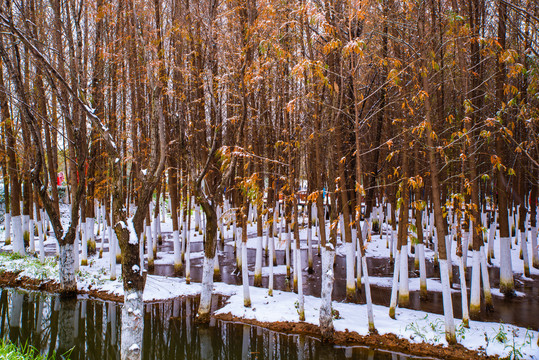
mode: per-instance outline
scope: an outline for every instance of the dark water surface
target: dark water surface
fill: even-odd
[[[518,274],[514,274],[515,290],[525,293],[524,297],[507,298],[499,296],[493,296],[494,311],[487,312],[483,299],[480,318],[475,320],[493,322],[501,322],[534,329],[539,329],[539,316],[528,316],[539,310],[539,277],[533,276],[528,279],[524,279]],[[308,266],[307,251],[302,249],[303,289],[304,294],[320,297],[321,289],[321,259],[317,254],[317,250],[313,248],[313,274],[308,274],[305,270]],[[242,281],[241,275],[237,271],[233,246],[226,245],[220,249],[219,258],[221,269],[220,281],[230,284],[241,285]],[[419,291],[410,291],[410,303],[409,308],[443,315],[443,301],[441,292],[429,292],[427,301],[421,301],[419,297]],[[332,297],[334,301],[344,301],[346,297],[346,266],[344,256],[336,256],[334,273],[335,281]],[[393,264],[386,259],[376,258],[368,258],[367,262],[370,276],[379,277],[393,277]],[[371,285],[372,303],[389,307],[391,288]],[[202,276],[202,258],[191,260],[191,280],[197,282],[201,282]],[[291,291],[290,282],[286,281],[286,275],[274,275],[274,289],[286,291]],[[155,265],[154,270],[149,272],[157,275],[170,276],[177,276],[172,265]],[[458,318],[462,317],[461,298],[460,291],[452,293],[454,316]],[[489,267],[489,277],[492,288],[499,288],[499,268]],[[439,278],[439,271],[430,261],[426,261],[426,272],[428,278]],[[249,270],[254,271],[256,250],[248,249]],[[414,271],[414,259],[410,255],[409,260],[409,278],[419,277],[419,271]],[[455,289],[460,289],[458,267],[453,265],[453,281]],[[278,265],[285,264],[285,251],[276,251]],[[203,251],[202,242],[193,242],[191,246],[191,252]],[[471,261],[469,261],[466,275],[468,290],[471,283]],[[364,292],[357,291],[356,298],[357,303],[365,303]],[[170,242],[164,242],[163,246],[159,246],[159,251],[172,251]],[[269,266],[268,257],[263,256],[263,266]],[[263,277],[263,287],[268,287],[268,277]],[[254,279],[250,275],[251,286]],[[256,235],[249,233],[249,238]]]
[[[202,326],[194,323],[198,302],[197,298],[182,298],[145,305],[143,359],[341,359],[373,359],[392,360],[419,359],[411,356],[360,347],[339,347],[323,344],[316,338],[303,335],[290,335],[272,331],[259,327],[212,319],[209,325]],[[70,359],[120,359],[121,327],[121,304],[86,298],[64,300],[57,296],[40,292],[30,292],[13,289],[1,289],[0,304],[0,336],[17,344],[29,344],[43,354],[69,354]],[[218,308],[224,300],[214,296],[213,307]]]
[[[475,320],[508,323],[526,328],[539,329],[539,316],[532,316],[539,308],[539,276],[532,276],[526,279],[520,274],[514,274],[515,290],[525,293],[524,297],[507,298],[499,296],[493,296],[494,311],[487,312],[482,298],[480,318]],[[304,294],[320,297],[321,287],[321,259],[317,254],[317,250],[313,248],[313,274],[307,274],[307,251],[302,249],[303,289]],[[219,244],[219,260],[222,274],[218,280],[228,284],[241,285],[242,281],[241,275],[236,270],[234,246]],[[418,291],[410,291],[410,303],[409,308],[443,315],[443,301],[441,292],[429,292],[427,300],[420,300]],[[344,256],[336,256],[334,273],[335,281],[332,297],[334,301],[344,301],[346,297],[346,272]],[[388,259],[368,258],[367,262],[370,276],[379,277],[391,277],[393,273],[393,265]],[[389,307],[391,288],[371,285],[371,292],[373,303]],[[191,279],[195,282],[201,282],[202,276],[202,257],[191,259]],[[149,273],[166,276],[182,276],[174,273],[173,265],[156,265]],[[291,291],[290,284],[285,275],[274,275],[274,290]],[[166,240],[158,249],[157,258],[161,257],[164,252],[173,253],[172,234],[164,232],[163,235]],[[452,293],[454,316],[459,319],[462,315],[460,291]],[[489,267],[489,277],[492,288],[499,288],[499,267]],[[435,268],[432,262],[426,261],[426,277],[439,279],[439,270]],[[194,235],[191,244],[191,253],[203,251],[203,243],[199,241],[200,234]],[[253,272],[256,251],[252,249],[247,249],[249,268]],[[409,278],[419,277],[419,272],[414,270],[413,257],[409,256]],[[455,289],[460,289],[458,267],[453,265],[453,281]],[[285,263],[285,251],[276,251],[277,262],[280,266]],[[365,303],[364,291],[357,291],[355,301],[361,304]],[[466,274],[468,290],[471,282],[471,261],[469,261]],[[48,246],[47,251],[48,255],[54,255],[54,247]],[[268,284],[268,277],[263,277],[263,286],[267,288]],[[268,257],[263,256],[263,266],[268,266]],[[247,237],[252,238],[256,237],[256,232],[249,232]],[[106,240],[105,251],[108,251],[108,241]],[[251,286],[254,278],[250,276]],[[229,238],[225,242],[233,240]]]

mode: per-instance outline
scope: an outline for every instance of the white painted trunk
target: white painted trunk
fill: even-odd
[[[232,224],[233,236],[233,240],[236,241],[236,248],[237,246],[238,237],[237,234],[237,229],[236,218],[235,213],[232,217]]]
[[[368,235],[368,229],[370,226],[368,219],[365,219],[363,223],[362,231],[362,235],[364,243],[369,240]]]
[[[313,261],[312,242],[312,226],[311,219],[309,219],[309,223],[307,229],[307,249],[308,261],[308,265],[309,271],[312,271],[313,267]]]
[[[66,244],[61,246],[60,247],[59,270],[60,286],[61,290],[65,292],[72,292],[76,291],[77,287],[75,273],[75,269],[74,248],[72,244]]]
[[[362,251],[358,239],[356,239],[357,244],[356,249],[356,267],[357,271],[356,276],[356,288],[360,290],[361,290],[362,284],[362,265],[361,267],[362,261]]]
[[[469,327],[469,319],[468,300],[467,287],[464,266],[464,262],[461,256],[459,262],[459,273],[460,279],[461,295],[462,317],[462,321],[465,327]],[[473,275],[473,269],[472,271],[472,277]]]
[[[298,249],[297,251],[296,245],[297,239],[294,239],[294,243],[292,251],[292,258],[293,264],[292,262],[293,278],[293,284],[294,292],[297,288],[298,284],[298,273],[297,254]]]
[[[115,234],[111,225],[108,227],[109,249],[109,255],[110,275],[110,279],[112,280],[116,280],[116,253]]]
[[[187,216],[183,222],[183,226],[181,234],[182,236],[182,240],[180,244],[180,250],[182,261],[185,254],[187,239],[190,235],[190,231],[187,221]],[[180,221],[177,222],[181,223]]]
[[[538,238],[538,228],[539,227],[535,226],[531,228],[531,233],[532,257],[532,266],[539,269],[539,254],[537,238]]]
[[[437,236],[435,230],[432,237],[434,245],[434,265],[438,265],[439,264],[438,257],[439,259],[438,242]],[[432,227],[434,230],[434,225]]]
[[[209,316],[211,309],[211,302],[213,287],[214,261],[214,259],[206,256],[204,258],[202,280],[201,292],[200,301],[198,312],[198,316],[204,318]]]
[[[39,249],[39,259],[42,263],[45,259],[45,256],[43,227],[43,218],[40,219],[42,220],[37,222],[38,236],[38,241],[39,241],[38,245]]]
[[[342,213],[341,215],[340,213],[339,220],[340,238],[342,243],[344,244],[345,242],[345,238],[344,221]]]
[[[269,268],[268,289],[268,294],[269,296],[273,296],[273,284],[274,280],[273,271],[274,263],[273,259],[275,258],[275,246],[274,237],[272,236],[269,240]]]
[[[529,277],[530,277],[530,270],[529,265],[530,267],[529,260],[528,249],[527,236],[527,232],[525,229],[524,231],[520,233],[521,250],[522,252],[524,271],[524,276]]]
[[[390,253],[390,258],[392,259],[394,258],[395,244],[395,228],[393,224],[392,224],[390,232],[390,241],[389,245]]]
[[[25,253],[25,249],[23,236],[22,221],[21,216],[15,216],[12,218],[13,230],[13,252],[22,255],[26,254]]]
[[[241,242],[243,228],[237,226],[236,231],[237,229],[236,239],[235,244],[236,242],[236,259],[237,269],[240,270],[242,269],[242,251],[241,253],[242,245],[242,240]]]
[[[287,276],[289,280],[290,278],[291,272],[290,274],[291,264],[290,252],[291,248],[290,246],[291,240],[291,234],[290,229],[288,229],[286,238],[285,249],[285,261],[287,272]]]
[[[161,218],[161,222],[166,222],[166,208],[165,199],[164,196],[160,204],[161,208],[160,212]]]
[[[364,275],[365,293],[367,307],[367,311],[369,326],[369,332],[375,332],[374,319],[371,294],[369,279],[367,263],[366,255],[361,261]],[[362,267],[360,266],[357,268],[359,269]]]
[[[493,307],[492,298],[490,287],[489,275],[488,270],[486,259],[484,251],[484,246],[481,246],[479,251],[480,257],[481,269],[483,288],[483,293],[487,309],[491,309]]]
[[[5,244],[7,245],[11,244],[11,215],[9,212],[5,214],[4,224],[5,230]]]
[[[95,247],[95,218],[87,218],[87,226],[88,232],[87,239],[88,237],[88,242],[90,242],[92,247]]]
[[[242,243],[241,242],[242,271],[243,295],[244,293],[244,306],[246,307],[250,307],[251,305],[250,293],[249,288],[249,283],[247,261],[247,248],[246,244]]]
[[[354,254],[356,253],[357,249],[357,243],[358,245],[357,236],[357,230],[356,228],[352,228],[351,230],[352,240],[352,250]],[[353,221],[353,219],[350,219],[350,223],[354,222]]]
[[[496,235],[497,214],[497,212],[495,212],[495,216],[494,221],[492,221],[489,228],[488,241],[488,256],[489,260],[493,258],[494,258],[494,243]]]
[[[80,256],[79,254],[80,234],[78,226],[76,230],[75,238],[73,246],[74,256],[74,261],[75,271],[78,271],[79,269],[80,262],[79,258]]]
[[[380,236],[382,236],[383,230],[383,228],[384,214],[382,205],[380,205],[378,209],[378,221],[380,232]]]
[[[372,219],[373,215],[371,212],[371,215],[367,222],[367,241],[369,241],[370,242],[372,238]]]
[[[159,241],[160,237],[162,240],[162,230],[161,223],[157,217],[156,221],[157,225],[157,238]],[[157,244],[154,244],[155,253],[157,253]]]
[[[256,248],[255,263],[255,272],[254,270],[255,285],[259,284],[261,287],[262,281],[262,265],[263,237],[258,235],[257,240]]]
[[[434,212],[432,212],[430,213],[429,222],[429,227],[430,237],[435,237],[436,235],[434,221]]]
[[[101,234],[102,218],[102,208],[100,204],[99,203],[96,207],[97,211],[96,210],[97,218],[97,235],[99,235]]]
[[[282,240],[282,236],[284,224],[284,223],[282,216],[279,220],[279,224],[278,225],[279,229],[278,234],[278,239],[280,243]]]
[[[174,267],[177,271],[181,267],[182,263],[181,262],[181,249],[178,230],[174,230],[173,233],[173,241],[174,261]],[[185,234],[186,230],[186,229],[182,230]]]
[[[462,260],[464,263],[464,269],[466,272],[467,267],[468,249],[471,237],[473,233],[467,230],[466,230],[462,238]]]
[[[333,266],[335,257],[335,250],[322,247],[321,250],[322,264],[321,305],[320,304],[319,322],[322,334],[324,337],[328,337],[334,330],[333,324],[332,303],[332,295],[334,280]]]
[[[29,215],[22,215],[22,223],[23,237],[23,241],[25,244],[25,239],[29,239]]]
[[[216,250],[214,259],[213,264],[214,262],[214,276],[220,274],[220,269],[219,262],[218,251]]]
[[[125,293],[124,300],[124,304],[122,310],[121,345],[121,360],[140,360],[142,357],[143,333],[144,327],[144,310],[143,295],[141,291],[136,291],[130,290]]]
[[[190,263],[190,254],[191,250],[190,241],[190,237],[191,233],[188,229],[186,232],[186,238],[185,245],[186,249],[185,256],[185,271],[186,283],[189,284],[191,280],[191,276],[190,271],[191,270]]]
[[[295,266],[297,269],[296,273],[297,271],[298,283],[297,281],[298,287],[298,299],[299,307],[298,305],[299,319],[301,321],[305,321],[305,309],[304,305],[303,284],[302,268],[301,255],[301,250],[297,250],[296,253],[297,258]]]
[[[445,328],[446,339],[448,343],[452,344],[456,342],[455,328],[453,314],[452,302],[450,289],[449,274],[449,265],[448,260],[442,259],[439,260],[440,266],[440,271],[442,287],[443,305],[444,310]]]
[[[512,268],[511,250],[510,237],[501,237],[500,240],[500,290],[505,294],[512,293],[514,289],[513,273]]]
[[[105,238],[106,234],[108,234],[108,228],[106,219],[103,219],[103,224],[101,236],[100,241],[99,258],[102,258],[104,250],[104,246]]]
[[[150,224],[150,226],[146,226],[147,248],[148,267],[153,267],[154,263],[154,256],[153,249],[154,239],[152,235],[151,226]]]
[[[452,270],[451,272],[452,266],[452,241],[451,237],[446,235],[445,237],[446,249],[447,258],[449,266],[449,270],[448,275],[449,275],[450,283],[452,282]]]
[[[395,320],[395,311],[397,304],[397,300],[399,281],[400,264],[401,258],[401,251],[397,250],[395,258],[393,276],[392,285],[392,289],[391,293],[390,302],[389,316]]]
[[[399,290],[399,304],[402,306],[408,306],[409,302],[409,287],[408,264],[408,245],[406,244],[402,246],[400,253],[401,258],[400,262],[399,279],[400,277]]]
[[[356,286],[354,274],[354,266],[355,264],[354,251],[352,243],[345,243],[346,265],[346,296],[348,300],[352,300],[355,294],[356,290]]]
[[[29,219],[29,252],[33,254],[34,252],[35,254],[35,228],[34,221],[33,219]]]
[[[153,252],[152,256],[155,256],[157,253],[157,247],[158,241],[160,234],[160,224],[159,217],[153,217],[152,219],[153,233],[153,237],[152,246]]]
[[[471,284],[470,305],[470,313],[474,318],[479,315],[480,311],[480,279],[481,281],[480,272],[481,271],[480,264],[480,255],[478,251],[473,251],[472,274]]]
[[[416,251],[418,251],[419,255],[419,260],[420,282],[420,295],[423,299],[427,297],[427,291],[426,270],[425,256],[424,249],[424,245],[423,243],[416,245]]]
[[[81,265],[86,266],[88,265],[87,254],[88,254],[87,249],[87,233],[86,224],[87,223],[83,222],[80,225],[80,231],[82,243],[81,245],[82,249],[81,260]]]

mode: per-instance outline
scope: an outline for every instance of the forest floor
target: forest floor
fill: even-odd
[[[538,332],[525,327],[494,321],[470,321],[470,328],[465,328],[459,319],[455,319],[458,345],[448,346],[444,334],[444,315],[430,312],[397,307],[396,320],[389,318],[389,307],[380,305],[373,305],[374,319],[377,334],[368,334],[366,305],[334,301],[332,305],[335,311],[334,327],[336,331],[335,343],[345,345],[361,345],[402,352],[414,355],[453,359],[500,357],[539,359]],[[318,322],[320,298],[311,294],[304,297],[306,321],[300,323],[297,308],[298,295],[294,292],[275,289],[273,296],[269,296],[266,288],[250,287],[251,308],[243,307],[243,292],[241,284],[214,282],[214,293],[227,297],[226,304],[214,313],[217,318],[260,325],[276,331],[307,334],[319,336]],[[0,232],[0,286],[21,287],[52,292],[58,291],[58,265],[55,256],[56,240],[49,234],[46,243],[47,258],[42,264],[35,256],[20,257],[9,253],[10,246],[2,246],[4,236]],[[117,265],[118,280],[110,280],[108,245],[105,241],[103,258],[91,255],[88,266],[81,267],[77,274],[78,291],[106,300],[123,301],[123,291],[121,273],[121,265]],[[170,276],[148,275],[144,293],[144,302],[155,302],[185,296],[195,296],[200,293],[200,282],[186,284],[184,278]],[[155,264],[172,265],[171,230],[170,218],[161,226],[164,235],[163,250],[158,252]],[[366,248],[368,258],[390,259],[385,237],[374,235]],[[532,288],[530,292],[517,292],[517,297],[536,296],[538,270],[532,268]],[[513,246],[513,267],[516,274],[522,273],[522,262],[519,258],[517,246]],[[194,250],[191,254],[193,271],[202,266],[202,253]],[[370,276],[371,283],[381,286],[390,286],[389,277]],[[440,292],[439,279],[429,278],[429,291]],[[306,249],[306,230],[301,230],[301,248]],[[191,236],[192,248],[202,241],[202,236]],[[276,241],[277,255],[284,250],[284,242]],[[230,243],[233,234],[231,229],[225,232],[225,242]],[[256,248],[255,237],[249,239],[248,248]],[[285,267],[277,266],[274,275],[283,274]],[[256,227],[254,223],[247,233],[256,235]],[[426,259],[432,259],[433,251],[426,250]],[[345,256],[341,249],[337,247],[337,258]],[[415,290],[415,279],[411,279],[410,292]],[[269,268],[263,267],[263,275],[267,276]],[[493,296],[501,296],[497,290],[493,288]],[[492,266],[497,267],[496,259],[500,257],[496,254]],[[313,236],[313,246],[317,245],[317,237]],[[307,277],[306,264],[303,273]],[[221,271],[230,271],[222,266]],[[528,280],[519,274],[519,279]],[[524,314],[529,317],[534,314]]]

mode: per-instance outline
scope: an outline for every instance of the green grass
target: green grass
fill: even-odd
[[[0,360],[46,360],[48,355],[41,355],[37,349],[32,346],[25,346],[27,345],[21,347],[12,343],[8,340],[0,339]],[[58,358],[55,351],[49,359],[53,359],[60,358],[64,360],[69,360],[73,348]]]
[[[31,255],[27,255],[23,256],[16,253],[0,253],[0,270],[5,271],[16,272],[23,271],[25,276],[42,280],[53,279],[58,278],[58,269],[57,260],[53,257],[46,257],[43,263],[39,259]]]
[[[36,349],[30,346],[25,346],[21,348],[7,340],[0,340],[0,360],[43,360],[47,358],[46,355],[40,355]]]

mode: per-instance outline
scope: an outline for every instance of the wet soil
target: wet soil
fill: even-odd
[[[53,294],[56,293],[60,293],[60,283],[53,281],[43,281],[26,277],[17,277],[21,272],[13,272],[5,271],[0,273],[0,287],[3,288],[9,287],[10,288],[19,288],[29,290],[41,291]],[[88,295],[97,299],[108,301],[123,302],[123,296],[119,296],[105,291],[93,290],[86,290],[78,289],[76,294],[84,295]]]
[[[486,356],[475,351],[470,350],[459,344],[445,347],[441,345],[433,345],[425,343],[411,343],[410,341],[398,337],[394,334],[371,334],[366,336],[360,335],[356,332],[344,331],[346,332],[335,332],[333,339],[334,344],[346,346],[363,346],[406,353],[416,356],[440,358],[453,360],[474,359],[499,359],[495,356]],[[275,331],[287,333],[304,334],[321,338],[320,329],[317,325],[305,323],[277,322],[267,323],[254,320],[236,317],[230,314],[220,314],[215,316],[216,318],[227,321],[240,322],[263,327]]]

